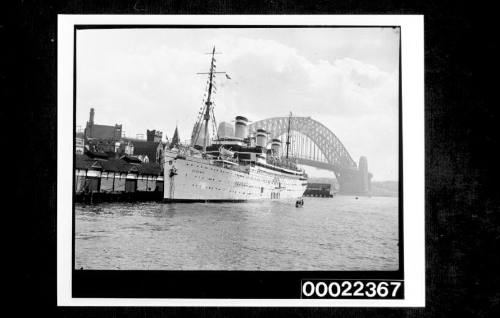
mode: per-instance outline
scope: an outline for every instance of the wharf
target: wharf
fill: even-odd
[[[326,197],[330,198],[334,196],[334,192],[333,194],[331,187],[331,184],[327,183],[308,183],[307,187],[303,195],[303,196],[308,197]]]
[[[164,182],[162,169],[160,163],[144,163],[137,160],[133,157],[111,158],[100,157],[89,154],[80,155],[78,153],[75,158],[75,172],[74,181],[75,201],[89,203],[123,201],[154,201],[163,199]]]

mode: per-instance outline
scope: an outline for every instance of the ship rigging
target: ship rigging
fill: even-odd
[[[216,131],[216,123],[213,109],[212,94],[213,90],[215,86],[215,80],[216,74],[226,74],[226,72],[220,72],[216,71],[216,65],[215,54],[222,54],[216,51],[214,45],[212,52],[207,54],[211,54],[211,62],[209,72],[201,72],[196,74],[208,75],[208,89],[206,93],[207,95],[206,101],[204,103],[204,107],[200,113],[200,116],[197,121],[194,129],[191,143],[191,147],[194,147],[199,138],[202,127],[204,128],[204,133],[203,154],[206,154],[206,149],[208,145],[208,126],[211,117],[213,119],[214,131]],[[204,125],[202,124],[204,121]]]

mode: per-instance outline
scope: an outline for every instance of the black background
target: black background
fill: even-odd
[[[485,317],[493,314],[500,301],[498,272],[499,260],[493,249],[500,239],[498,198],[493,183],[498,179],[497,149],[498,101],[492,98],[498,90],[498,53],[494,31],[495,11],[486,7],[481,7],[479,27],[473,34],[472,25],[473,7],[468,3],[453,1],[432,2],[388,1],[240,1],[236,3],[228,1],[116,1],[11,1],[2,7],[1,40],[2,115],[4,150],[4,185],[14,193],[4,201],[4,215],[16,219],[3,222],[5,229],[12,229],[13,234],[5,241],[14,252],[3,260],[12,270],[3,273],[16,281],[11,288],[3,287],[14,300],[10,303],[18,316],[28,314],[56,316],[99,316],[152,317],[200,314],[211,317],[234,316],[254,316],[262,313],[292,317],[326,316],[413,317],[447,317],[457,314]],[[58,13],[79,14],[87,13],[142,14],[425,14],[426,153],[426,308],[255,308],[249,311],[238,308],[56,308],[56,271],[57,89],[57,17]],[[475,86],[472,81],[472,65],[476,74]]]

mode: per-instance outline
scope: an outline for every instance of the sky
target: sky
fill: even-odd
[[[399,64],[399,29],[387,28],[240,28],[236,29],[215,28],[211,29],[141,29],[77,30],[77,94],[76,117],[77,126],[84,128],[92,106],[95,110],[95,123],[109,125],[122,124],[127,137],[145,136],[147,128],[162,130],[164,135],[171,138],[177,124],[182,141],[189,139],[199,111],[202,106],[207,77],[196,73],[209,71],[210,53],[214,45],[220,54],[216,55],[217,71],[226,71],[231,80],[221,74],[216,78],[215,115],[217,122],[230,122],[239,114],[253,121],[279,116],[287,116],[290,111],[296,116],[309,116],[327,126],[340,140],[357,163],[361,155],[368,157],[368,168],[375,181],[398,180],[398,96]],[[310,176],[324,176],[324,172],[316,169],[306,169]]]

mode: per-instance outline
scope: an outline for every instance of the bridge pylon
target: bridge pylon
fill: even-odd
[[[361,156],[359,162],[357,169],[347,168],[342,168],[338,169],[335,173],[337,180],[339,184],[339,194],[356,195],[371,195],[371,182],[372,174],[368,172],[367,157]]]

